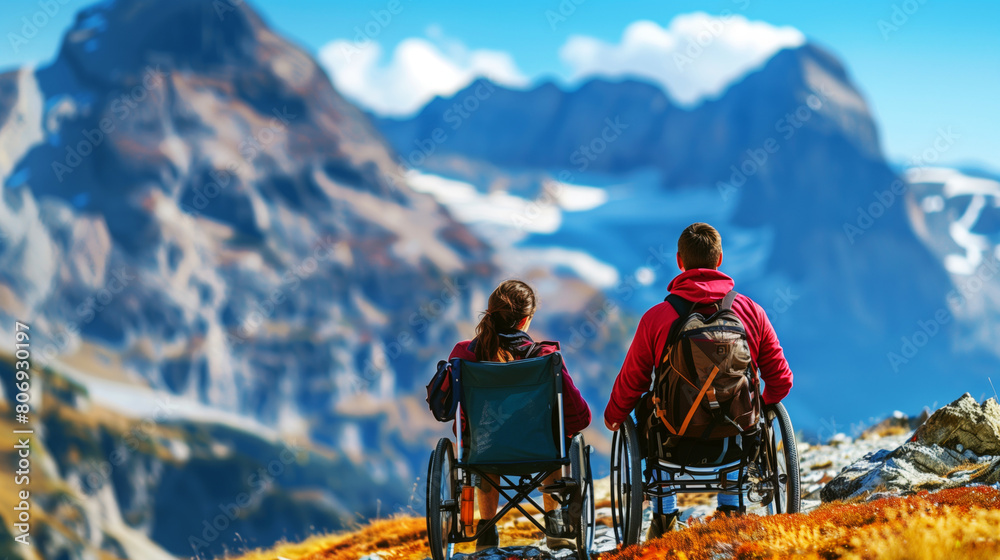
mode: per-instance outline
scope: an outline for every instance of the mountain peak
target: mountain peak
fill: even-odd
[[[619,119],[629,130],[598,159],[580,165],[580,171],[625,172],[653,165],[663,170],[664,181],[679,184],[714,184],[730,177],[729,165],[740,163],[747,150],[779,132],[790,113],[816,115],[810,134],[836,134],[871,160],[881,160],[876,129],[865,101],[850,80],[844,67],[835,57],[817,45],[807,43],[799,47],[784,49],[715,98],[690,108],[676,104],[659,85],[636,78],[612,78],[596,76],[571,87],[547,81],[527,90],[513,89],[479,79],[449,98],[437,98],[415,115],[405,119],[381,118],[378,123],[385,135],[402,152],[408,151],[413,138],[425,137],[444,122],[456,105],[488,89],[488,100],[483,100],[455,134],[462,139],[441,147],[439,154],[453,153],[495,163],[525,165],[537,168],[564,168],[580,145],[602,134],[605,118]],[[672,135],[684,136],[685,141],[674,145]],[[725,120],[737,115],[735,126],[728,126]],[[498,133],[505,139],[509,130],[510,142],[499,142]],[[675,157],[682,152],[691,152],[690,156]]]
[[[245,3],[205,0],[173,0],[166,2],[151,0],[115,0],[97,4],[79,12],[74,23],[65,36],[60,55],[85,75],[106,83],[119,84],[142,72],[146,66],[161,66],[171,69],[204,70],[232,65],[255,64],[262,37],[272,34],[260,17]]]

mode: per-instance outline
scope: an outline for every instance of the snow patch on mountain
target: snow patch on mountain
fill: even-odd
[[[280,441],[280,432],[246,415],[239,414],[205,404],[196,400],[151,387],[105,379],[78,369],[60,360],[54,360],[51,365],[56,368],[67,378],[85,388],[92,402],[127,417],[142,420],[178,422],[183,421],[221,425],[252,434],[272,443]]]
[[[561,269],[573,272],[576,276],[601,289],[607,289],[616,285],[619,281],[620,277],[617,269],[585,252],[556,247],[545,247],[543,248],[526,248],[518,251],[516,257],[521,266],[526,269],[534,267],[543,268],[550,268],[557,271]]]
[[[608,201],[608,194],[603,188],[550,181],[545,184],[543,193],[535,199],[530,199],[502,190],[491,190],[486,192],[467,182],[439,175],[412,170],[407,173],[408,184],[416,191],[432,195],[438,202],[447,207],[458,220],[479,230],[486,238],[503,237],[515,240],[523,239],[529,233],[552,234],[560,229],[564,212],[585,212],[599,207]]]
[[[482,193],[469,183],[432,174],[411,171],[408,175],[408,182],[414,190],[432,195],[442,204],[460,221],[475,228],[488,237],[499,229],[507,233],[512,233],[519,238],[528,232],[551,233],[558,230],[561,220],[561,214],[558,208],[548,207],[540,209],[535,219],[525,223],[520,232],[511,232],[515,229],[513,217],[525,213],[532,201],[501,191]]]
[[[541,193],[538,197],[531,199],[500,190],[485,192],[471,183],[439,175],[412,170],[407,173],[408,184],[416,191],[432,195],[436,200],[447,208],[456,219],[468,226],[499,251],[499,258],[513,270],[524,272],[534,269],[549,269],[566,272],[602,289],[610,288],[619,282],[620,274],[617,268],[584,251],[555,246],[529,246],[524,243],[532,234],[549,235],[559,233],[566,213],[586,213],[602,206],[609,200],[609,193],[603,188],[546,180],[540,187]]]
[[[968,176],[957,170],[942,168],[915,168],[907,171],[905,177],[915,192],[917,205],[923,213],[923,224],[930,224],[936,234],[927,239],[941,255],[946,269],[952,274],[966,276],[973,275],[985,261],[991,258],[1000,258],[1000,234],[994,222],[1000,206],[1000,182],[984,178]]]
[[[601,290],[609,291],[628,285],[649,286],[674,274],[674,235],[693,221],[707,221],[727,228],[727,268],[731,274],[744,278],[764,279],[773,244],[774,233],[768,227],[744,228],[732,224],[741,194],[724,199],[712,188],[692,187],[670,191],[662,189],[662,176],[654,170],[644,170],[624,175],[577,173],[575,184],[556,180],[559,170],[538,173],[529,186],[501,190],[493,186],[519,183],[510,176],[482,178],[443,170],[437,173],[409,170],[406,180],[414,190],[431,195],[458,220],[470,228],[496,251],[498,261],[514,274],[524,274],[531,270],[549,269],[576,277]],[[626,298],[629,306],[638,312],[662,298],[644,292],[639,298]]]
[[[961,336],[954,338],[957,349],[985,349],[1000,356],[995,340],[1000,334],[1000,326],[996,325],[995,317],[1000,313],[1000,288],[996,280],[1000,271],[1000,182],[991,178],[974,176],[954,169],[926,167],[907,170],[904,175],[910,190],[908,213],[914,231],[943,264],[950,275],[954,287],[947,296],[948,310],[958,320]]]

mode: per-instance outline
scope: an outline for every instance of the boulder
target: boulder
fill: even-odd
[[[933,413],[917,430],[915,435],[917,440],[926,445],[936,444],[946,448],[957,449],[959,445],[980,456],[987,455],[1000,455],[1000,406],[995,399],[988,399],[981,405],[967,393],[959,399]]]
[[[937,490],[973,484],[995,484],[1000,482],[1000,406],[993,398],[980,405],[967,393],[959,399],[935,412],[917,430],[913,439],[891,451],[882,449],[868,454],[844,469],[821,490],[821,499],[825,502],[888,495],[904,495],[926,490]]]

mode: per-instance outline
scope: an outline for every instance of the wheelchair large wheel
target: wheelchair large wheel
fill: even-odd
[[[575,516],[574,523],[578,524],[576,532],[577,553],[579,560],[589,560],[590,551],[593,546],[595,531],[595,509],[593,480],[589,456],[589,448],[586,444],[582,435],[578,434],[573,437],[570,449],[571,475],[580,490],[579,515]]]
[[[441,437],[430,459],[427,482],[427,534],[433,560],[450,560],[453,549],[451,535],[458,516],[459,504],[453,447],[450,440]]]
[[[644,490],[639,441],[634,421],[628,416],[614,435],[612,441],[611,466],[611,501],[612,517],[616,541],[620,544],[630,545],[638,543],[642,524],[642,512],[644,496]]]
[[[798,513],[801,508],[800,474],[799,461],[794,433],[790,419],[782,403],[765,406],[764,414],[767,427],[767,440],[765,444],[772,477],[772,485],[775,491],[772,501],[768,506],[769,513]]]

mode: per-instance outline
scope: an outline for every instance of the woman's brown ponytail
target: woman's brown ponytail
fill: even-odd
[[[520,280],[508,280],[501,283],[490,296],[487,309],[484,313],[476,329],[476,339],[475,352],[477,361],[492,361],[507,362],[513,360],[513,355],[506,349],[501,346],[499,334],[515,333],[519,324],[523,319],[534,314],[536,302],[535,295],[530,286]]]

